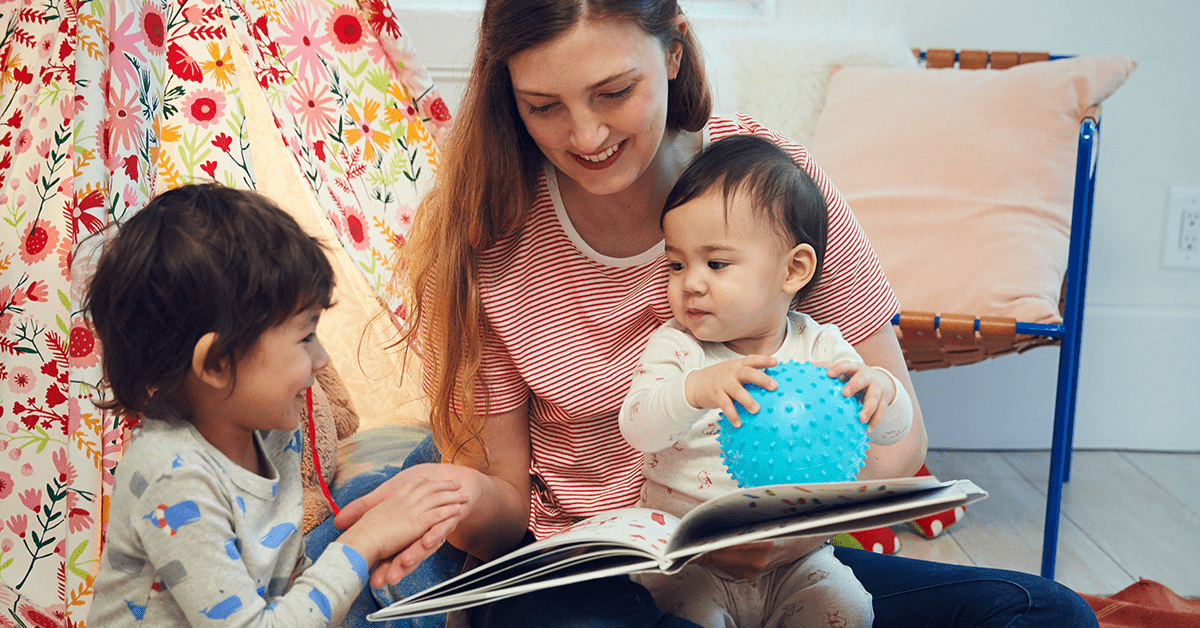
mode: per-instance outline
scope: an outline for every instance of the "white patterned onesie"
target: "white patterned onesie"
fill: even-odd
[[[696,409],[688,405],[683,387],[688,373],[740,356],[720,343],[699,342],[672,319],[651,334],[619,416],[622,433],[632,446],[646,453],[643,468],[645,480],[638,506],[660,509],[680,517],[701,502],[739,488],[723,464],[717,439],[720,410]],[[725,628],[834,626],[839,627],[870,626],[873,619],[871,598],[849,568],[839,562],[828,544],[799,559],[748,580],[737,580],[717,569],[692,562],[676,575],[640,574],[637,579],[650,590],[661,609],[704,626]],[[774,355],[781,363],[789,361],[834,362],[844,360],[862,361],[855,349],[842,338],[836,326],[818,324],[808,315],[791,312],[784,341]],[[878,426],[870,433],[872,442],[881,446],[898,442],[906,435],[912,420],[912,403],[901,383],[892,376],[896,393]]]

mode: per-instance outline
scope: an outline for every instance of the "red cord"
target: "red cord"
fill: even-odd
[[[315,418],[313,406],[313,395],[311,387],[306,390],[306,396],[308,416],[308,432],[314,467],[321,488],[324,495],[331,507],[333,514],[338,514],[340,510],[332,497],[322,473],[320,463],[319,456],[316,446],[316,437]]]

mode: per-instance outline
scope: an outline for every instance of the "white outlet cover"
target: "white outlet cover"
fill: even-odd
[[[1200,212],[1200,187],[1173,186],[1169,189],[1164,220],[1164,230],[1162,246],[1162,268],[1167,269],[1200,269],[1200,246],[1189,250],[1182,247],[1183,238],[1181,234],[1185,214],[1195,215]]]

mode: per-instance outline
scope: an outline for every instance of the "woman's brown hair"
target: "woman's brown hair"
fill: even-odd
[[[520,229],[535,199],[538,177],[544,157],[519,118],[507,65],[509,59],[520,52],[556,39],[584,20],[630,19],[668,49],[677,42],[682,46],[680,70],[668,88],[667,128],[697,131],[704,127],[711,113],[711,97],[704,74],[701,51],[690,30],[677,28],[676,19],[681,13],[676,0],[488,0],[483,12],[476,58],[453,126],[443,146],[436,183],[420,204],[403,257],[403,270],[410,297],[408,339],[419,341],[431,400],[430,424],[443,460],[483,468],[488,460],[480,436],[488,400],[476,398],[486,324],[477,280],[479,253]]]

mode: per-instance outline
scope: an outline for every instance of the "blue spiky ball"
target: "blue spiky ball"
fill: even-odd
[[[865,425],[858,420],[862,405],[857,398],[842,396],[843,381],[827,376],[827,369],[807,362],[790,361],[764,371],[779,384],[774,392],[752,384],[745,385],[760,406],[758,414],[750,414],[738,403],[737,410],[743,425],[735,429],[723,414],[718,423],[720,430],[718,437],[725,466],[741,488],[777,484],[852,481],[864,463],[869,440]]]

